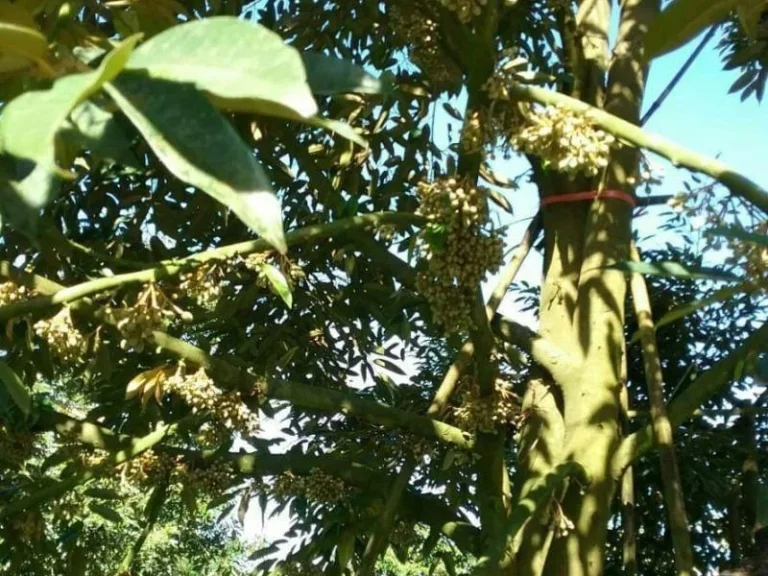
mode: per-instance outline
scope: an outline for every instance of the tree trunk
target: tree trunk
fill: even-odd
[[[523,529],[517,556],[505,574],[591,576],[602,574],[608,523],[617,483],[612,473],[612,461],[620,440],[620,395],[623,384],[624,314],[627,285],[623,273],[604,268],[608,264],[628,259],[631,235],[631,206],[614,198],[591,202],[549,204],[543,211],[545,235],[545,274],[540,303],[540,334],[571,356],[580,368],[558,383],[548,376],[532,379],[523,404],[527,422],[522,432],[515,489],[516,500],[525,496],[531,485],[563,460],[574,460],[583,466],[591,480],[586,487],[570,482],[559,505],[553,503],[553,513],[542,509]],[[580,98],[598,106],[605,93],[604,109],[626,120],[638,123],[646,75],[641,53],[645,29],[659,9],[659,0],[626,0],[622,7],[619,34],[604,91],[602,87],[607,55],[607,29],[610,19],[610,3],[594,0],[583,2],[577,20],[582,30],[581,38],[584,55]],[[601,182],[590,182],[592,189],[617,189],[632,193],[631,179],[637,168],[637,150],[626,146],[617,147]],[[583,191],[583,183],[564,180],[554,194]],[[556,537],[549,543],[554,528]]]

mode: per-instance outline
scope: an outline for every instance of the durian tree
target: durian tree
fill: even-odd
[[[300,574],[494,574],[513,575],[686,574],[728,566],[759,573],[766,521],[766,317],[768,192],[722,162],[643,129],[644,89],[652,60],[706,34],[695,56],[715,36],[726,68],[742,71],[730,90],[761,101],[768,73],[767,11],[761,1],[625,0],[261,0],[248,4],[238,0],[0,1],[0,212],[2,216],[0,330],[0,570],[9,574]],[[247,555],[236,539],[249,507],[290,512],[292,546],[273,544]],[[651,155],[663,157],[691,175],[685,193],[665,195],[648,166]],[[540,209],[521,238],[509,232],[510,213],[526,193],[535,193]],[[661,249],[632,231],[643,218],[656,218],[677,240]],[[533,250],[544,256],[540,285],[515,283],[521,265]],[[537,317],[538,330],[498,312],[503,298],[514,298]],[[287,451],[259,428],[265,416],[279,422],[293,446]]]

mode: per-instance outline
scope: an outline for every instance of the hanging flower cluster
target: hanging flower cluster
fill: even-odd
[[[155,483],[172,472],[176,465],[175,459],[170,455],[163,453],[158,454],[154,450],[150,449],[118,466],[116,470],[122,477],[139,484],[150,483]]]
[[[0,306],[4,306],[25,300],[32,296],[32,291],[24,286],[20,286],[12,282],[9,281],[0,283]]]
[[[87,351],[88,339],[74,326],[69,308],[65,307],[54,316],[48,319],[38,321],[34,325],[34,332],[46,342],[52,354],[65,365],[80,363]]]
[[[275,481],[272,489],[274,496],[281,499],[294,496],[317,502],[332,503],[337,503],[348,497],[350,491],[343,480],[325,473],[318,469],[313,469],[309,475],[302,477],[296,475],[289,471],[279,475]]]
[[[493,393],[484,397],[480,395],[479,387],[473,383],[464,387],[461,405],[454,409],[453,413],[459,427],[468,431],[492,432],[503,426],[515,425],[519,420],[521,413],[521,403],[519,397],[501,382],[497,381]]]
[[[193,373],[187,373],[185,366],[180,363],[176,371],[165,379],[163,386],[164,391],[177,395],[192,408],[193,413],[208,413],[229,432],[238,432],[245,435],[252,435],[258,432],[259,425],[258,415],[250,410],[242,401],[239,392],[233,391],[225,392],[218,388],[202,367]]]
[[[430,304],[436,322],[444,326],[449,331],[464,331],[471,325],[471,309],[477,287],[488,272],[497,272],[503,256],[503,241],[495,234],[487,231],[488,216],[484,191],[468,181],[460,181],[454,178],[446,178],[433,183],[421,183],[418,188],[421,204],[418,213],[426,217],[429,223],[425,233],[422,250],[427,269],[418,272],[416,283],[418,289]]]
[[[106,306],[100,311],[100,315],[103,320],[116,326],[122,337],[119,346],[125,350],[132,349],[139,351],[143,350],[146,340],[150,338],[154,331],[163,330],[168,322],[177,318],[185,320],[192,320],[191,314],[180,309],[154,284],[148,284],[138,297],[134,305],[119,307]]]
[[[439,0],[442,5],[447,9],[453,12],[462,23],[468,23],[477,16],[481,14],[484,6],[487,4],[487,0]]]
[[[226,262],[212,262],[198,266],[190,271],[182,274],[179,289],[182,294],[193,299],[203,310],[214,311],[223,294],[223,287],[226,276],[231,270]]]
[[[204,467],[197,467],[186,464],[182,464],[177,467],[176,472],[178,479],[183,486],[188,487],[197,492],[213,496],[219,495],[230,485],[234,475],[233,471],[229,465],[225,462],[216,462],[211,465]]]
[[[461,83],[462,73],[456,65],[443,51],[441,47],[441,34],[438,23],[432,18],[420,11],[417,5],[411,0],[391,3],[388,9],[390,16],[389,21],[400,41],[411,48],[411,59],[422,71],[436,88],[443,89],[456,86]]]
[[[511,144],[519,151],[539,156],[545,163],[560,172],[573,175],[580,174],[596,177],[608,164],[611,148],[615,141],[613,136],[595,127],[586,115],[572,112],[561,107],[548,106],[530,112],[523,127],[512,135]]]

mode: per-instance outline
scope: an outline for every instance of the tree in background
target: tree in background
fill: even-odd
[[[287,574],[680,574],[729,565],[758,573],[760,541],[765,537],[765,308],[768,193],[726,165],[643,130],[640,114],[649,62],[717,26],[725,67],[742,69],[732,90],[762,100],[766,79],[766,17],[762,2],[676,0],[661,8],[659,0],[507,1],[495,0],[314,0],[106,2],[0,1],[2,263],[0,267],[2,473],[0,477],[0,562],[9,574],[237,574],[250,569]],[[291,511],[293,546],[278,563],[279,541],[246,556],[232,524],[242,521],[252,501]],[[523,307],[538,314],[537,333],[497,310],[533,246],[545,260],[541,286],[514,286]],[[694,173],[685,193],[668,198],[649,193],[657,183],[645,155],[652,152]],[[664,225],[678,240],[662,250],[633,235],[632,224],[667,202],[675,209]],[[541,208],[522,238],[511,237],[507,225],[523,178],[535,183]],[[259,416],[289,407],[284,431],[298,440],[287,453],[259,434]],[[483,302],[480,287],[488,273],[500,272],[491,297]],[[524,174],[505,174],[514,155],[530,165]],[[611,21],[619,21],[617,41],[609,43]],[[695,216],[704,231],[689,229],[686,216]]]

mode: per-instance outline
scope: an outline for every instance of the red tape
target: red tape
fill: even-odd
[[[545,206],[558,203],[566,203],[593,200],[598,198],[602,199],[611,198],[623,201],[634,208],[636,205],[636,201],[632,195],[620,190],[604,190],[600,191],[591,191],[554,195],[548,196],[542,199],[540,203],[542,207]]]

